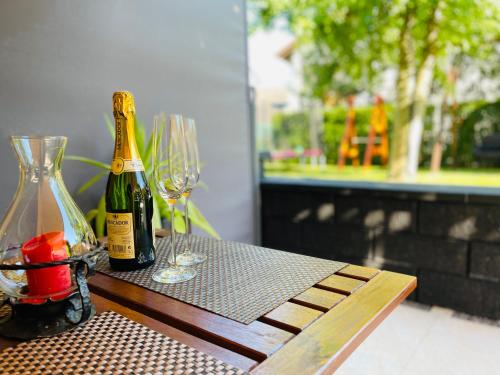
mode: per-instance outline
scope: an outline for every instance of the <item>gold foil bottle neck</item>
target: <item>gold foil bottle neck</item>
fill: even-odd
[[[124,91],[120,91],[113,94],[113,113],[115,120],[116,131],[115,132],[115,149],[112,164],[112,172],[115,174],[120,174],[124,172],[139,171],[144,170],[138,150],[135,135],[135,114],[134,97],[130,92]]]
[[[130,114],[135,114],[135,109],[134,98],[131,92],[124,91],[120,91],[113,94],[113,114],[115,118],[120,117],[129,117]]]

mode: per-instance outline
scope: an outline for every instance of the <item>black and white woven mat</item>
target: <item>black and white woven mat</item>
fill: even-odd
[[[156,241],[157,259],[155,264],[147,269],[129,272],[117,272],[110,269],[107,256],[103,256],[98,262],[96,269],[101,272],[210,311],[245,324],[250,323],[344,267],[345,263],[327,260],[234,242],[224,241],[203,237],[193,236],[192,241],[193,251],[206,254],[208,258],[206,262],[196,266],[198,274],[194,279],[182,283],[170,285],[158,283],[152,280],[152,274],[158,269],[165,267],[170,246],[170,238],[164,238]],[[183,248],[185,237],[180,234],[178,244],[178,250]]]
[[[12,375],[79,374],[168,374],[174,375],[187,374],[225,374],[229,375],[244,374],[244,372],[213,357],[152,330],[113,312],[105,312],[88,322],[83,326],[66,333],[52,337],[25,342],[0,352],[0,373]]]

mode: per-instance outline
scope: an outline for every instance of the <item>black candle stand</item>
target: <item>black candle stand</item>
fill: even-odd
[[[22,299],[9,297],[0,302],[0,308],[10,307],[10,311],[4,318],[0,318],[0,336],[17,339],[31,339],[52,336],[74,328],[81,325],[91,319],[95,313],[95,306],[91,303],[90,294],[86,278],[94,273],[95,262],[99,254],[103,251],[103,247],[100,246],[82,256],[71,257],[64,260],[45,263],[23,264],[0,264],[0,271],[8,271],[41,269],[64,265],[70,265],[73,271],[78,289],[64,299],[54,301],[49,299],[39,304],[22,302]]]

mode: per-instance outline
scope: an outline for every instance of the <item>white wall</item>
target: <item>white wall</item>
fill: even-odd
[[[113,146],[104,125],[103,113],[111,114],[111,96],[113,91],[126,89],[134,93],[138,117],[150,126],[154,113],[162,110],[190,115],[198,121],[201,157],[205,165],[201,177],[211,190],[195,192],[194,199],[223,238],[249,242],[254,239],[251,152],[247,92],[245,11],[243,0],[185,1],[149,0],[145,1],[89,0],[79,2],[59,0],[0,1],[0,201],[0,216],[4,213],[17,185],[17,165],[7,137],[12,134],[45,133],[70,136],[67,154],[81,154],[110,162]],[[96,170],[67,160],[62,168],[65,180],[72,194]],[[91,208],[104,188],[104,180],[94,190],[75,198],[84,210]]]

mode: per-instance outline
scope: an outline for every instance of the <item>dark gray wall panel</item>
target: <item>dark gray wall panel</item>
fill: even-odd
[[[105,161],[110,161],[113,146],[104,125],[103,113],[111,114],[111,95],[114,90],[126,89],[135,93],[138,116],[151,128],[152,116],[159,110],[188,114],[198,120],[201,154],[205,166],[201,176],[211,190],[196,192],[194,198],[224,238],[245,241],[253,241],[251,157],[248,117],[244,4],[243,0],[200,1],[87,1],[75,2],[48,0],[0,1],[0,156],[1,164],[0,195],[0,214],[4,213],[17,185],[17,164],[8,142],[9,135],[16,133],[46,133],[69,136],[68,154],[89,155]],[[95,171],[91,168],[67,160],[63,167],[65,181],[72,192]],[[85,210],[93,205],[103,189],[104,184],[76,199]]]
[[[419,284],[417,289],[410,298],[426,304],[434,304],[494,319],[500,319],[500,241],[498,237],[500,210],[500,197],[498,190],[467,188],[461,193],[453,188],[447,194],[442,186],[439,193],[435,193],[436,186],[424,186],[427,191],[410,190],[410,185],[352,182],[350,187],[345,182],[327,181],[296,181],[281,179],[265,179],[261,182],[263,246],[383,269],[417,276]]]

